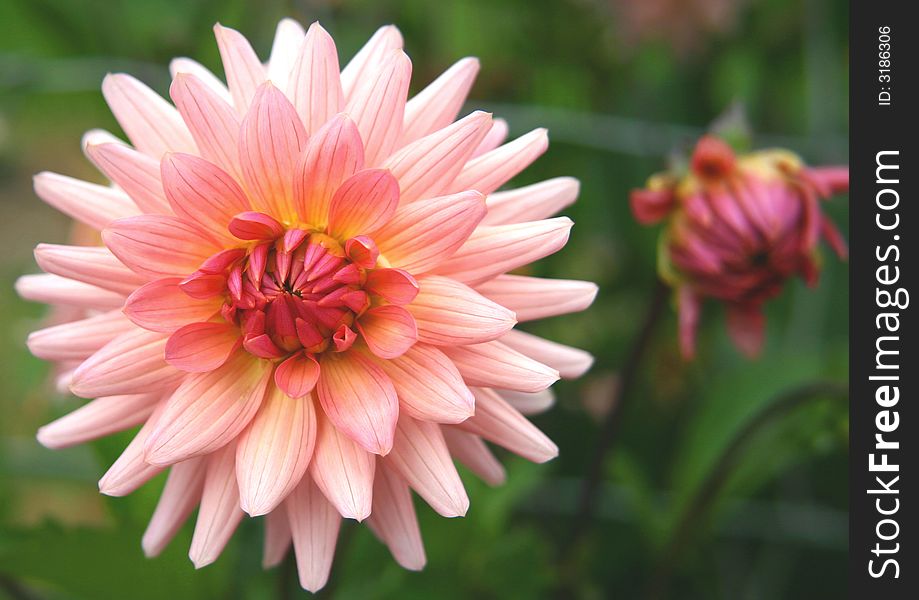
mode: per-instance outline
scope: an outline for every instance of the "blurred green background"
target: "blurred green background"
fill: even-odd
[[[602,289],[592,310],[532,325],[531,330],[596,354],[596,366],[583,380],[558,384],[559,405],[534,420],[560,445],[561,457],[541,467],[507,456],[509,481],[493,490],[466,476],[473,507],[465,519],[445,520],[418,504],[429,564],[421,574],[402,571],[364,527],[345,527],[326,597],[347,598],[783,598],[839,598],[845,593],[847,546],[847,410],[844,394],[804,393],[789,409],[782,395],[813,383],[831,391],[847,381],[848,269],[827,251],[821,283],[813,291],[795,280],[769,308],[768,343],[759,361],[742,360],[727,340],[719,307],[705,308],[698,360],[687,365],[677,354],[674,313],[668,305],[622,413],[619,435],[604,468],[595,517],[580,542],[569,544],[580,488],[627,353],[653,290],[657,229],[637,226],[628,209],[627,192],[664,166],[667,154],[689,148],[695,137],[732,104],[744,111],[756,146],[781,145],[794,149],[812,164],[845,163],[847,155],[847,3],[833,0],[458,0],[449,2],[356,0],[1,0],[0,19],[0,353],[0,598],[285,598],[303,596],[289,567],[260,571],[261,523],[248,519],[218,562],[196,573],[186,556],[191,530],[187,527],[160,559],[147,561],[139,541],[164,479],[158,478],[127,499],[98,496],[95,482],[130,438],[130,433],[65,451],[46,451],[33,438],[37,427],[78,406],[78,400],[54,393],[49,366],[26,353],[24,337],[42,321],[44,308],[19,301],[11,287],[17,276],[36,270],[30,251],[38,241],[66,242],[70,224],[31,192],[31,174],[45,169],[100,180],[80,154],[80,135],[92,127],[119,131],[98,90],[107,71],[128,71],[165,93],[171,56],[191,56],[220,71],[210,27],[216,21],[243,31],[266,58],[275,24],[282,16],[321,21],[336,39],[343,64],[380,24],[398,24],[414,63],[413,92],[465,54],[479,56],[483,67],[467,108],[486,108],[509,120],[513,135],[547,125],[553,145],[515,184],[570,174],[583,182],[579,203],[567,211],[577,224],[567,249],[534,267],[534,274],[595,280]],[[836,197],[825,209],[847,233],[847,200]]]

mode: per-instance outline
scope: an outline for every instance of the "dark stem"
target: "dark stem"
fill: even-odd
[[[278,575],[277,596],[278,600],[292,600],[295,596],[295,587],[297,579],[297,575],[295,557],[293,548],[289,548],[279,568]]]
[[[649,586],[647,596],[649,600],[658,600],[665,597],[669,589],[670,581],[679,559],[691,538],[695,528],[705,521],[706,514],[739,463],[746,445],[752,440],[761,429],[776,419],[813,400],[828,397],[843,400],[848,399],[848,387],[842,384],[825,381],[816,381],[782,392],[750,420],[732,439],[726,447],[680,518],[655,570]]]
[[[38,600],[40,597],[29,590],[13,578],[4,574],[0,574],[0,591],[13,600]]]

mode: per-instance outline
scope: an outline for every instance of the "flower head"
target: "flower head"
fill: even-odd
[[[788,278],[800,274],[810,286],[816,284],[819,274],[818,240],[823,236],[842,258],[846,256],[846,246],[838,230],[820,211],[819,200],[848,189],[848,170],[844,167],[810,168],[792,153],[782,150],[767,150],[739,156],[722,140],[708,135],[700,139],[691,158],[690,170],[682,176],[669,173],[653,175],[645,189],[633,191],[630,199],[635,218],[645,225],[667,220],[660,244],[659,268],[661,277],[677,290],[681,349],[685,357],[693,357],[701,301],[707,297],[720,301],[726,306],[728,329],[737,347],[749,356],[757,355],[764,338],[763,303],[778,294]]]
[[[326,583],[341,518],[365,520],[403,566],[417,570],[426,562],[409,489],[446,517],[462,516],[469,502],[452,460],[457,458],[489,483],[498,484],[505,474],[484,440],[541,463],[557,455],[557,447],[522,415],[551,405],[550,385],[560,377],[577,377],[591,365],[590,355],[513,329],[517,322],[585,309],[597,291],[591,283],[506,274],[565,246],[572,222],[549,216],[575,200],[579,184],[571,178],[554,179],[516,190],[495,191],[547,149],[547,135],[541,128],[503,145],[506,124],[478,110],[454,122],[479,67],[475,59],[463,59],[407,102],[411,66],[397,29],[384,26],[340,72],[334,41],[317,22],[306,33],[297,23],[281,21],[269,61],[263,65],[240,33],[218,25],[215,30],[228,85],[188,58],[172,62],[171,104],[127,74],[106,76],[102,91],[132,145],[97,130],[85,135],[84,152],[114,185],[101,186],[46,172],[35,177],[38,196],[101,233],[104,246],[39,245],[34,255],[46,274],[25,276],[17,285],[24,298],[86,310],[87,317],[35,332],[28,338],[32,353],[64,366],[71,391],[93,401],[39,431],[40,442],[61,448],[141,424],[140,431],[98,484],[104,494],[124,496],[167,468],[168,479],[142,545],[149,556],[160,552],[197,505],[198,514],[190,556],[198,567],[214,562],[244,515],[266,515],[265,565],[277,564],[293,541],[303,586],[313,591]]]

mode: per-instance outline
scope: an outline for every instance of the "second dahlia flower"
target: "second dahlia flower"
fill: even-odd
[[[846,256],[845,242],[833,223],[821,213],[820,199],[848,190],[848,169],[844,167],[807,168],[798,156],[783,150],[765,150],[738,157],[724,141],[709,135],[697,142],[688,174],[662,173],[651,177],[646,188],[632,192],[631,205],[637,221],[647,224],[667,220],[659,248],[659,275],[677,290],[681,351],[686,358],[693,357],[701,302],[706,298],[716,299],[726,306],[728,330],[736,346],[748,356],[756,356],[762,346],[765,326],[762,304],[779,293],[788,278],[800,274],[810,286],[816,284],[819,274],[818,241],[824,236],[840,257]]]
[[[64,366],[71,391],[93,401],[39,431],[39,440],[48,447],[64,447],[141,424],[134,439],[98,483],[102,493],[121,497],[168,468],[170,474],[142,544],[148,556],[159,553],[197,506],[198,511],[190,557],[198,568],[215,560],[244,516],[266,515],[265,565],[275,565],[293,543],[302,586],[316,591],[328,579],[341,518],[365,520],[401,565],[421,569],[425,559],[410,489],[447,518],[465,514],[469,502],[452,460],[457,459],[490,484],[505,477],[486,440],[539,463],[555,456],[558,448],[522,415],[550,405],[549,386],[560,377],[577,377],[591,365],[590,355],[513,329],[518,322],[585,309],[597,293],[594,284],[506,274],[565,246],[572,223],[568,218],[547,218],[576,199],[578,183],[565,177],[510,191],[495,191],[547,149],[546,131],[539,129],[503,145],[507,125],[480,111],[455,121],[479,66],[474,59],[463,59],[408,101],[411,64],[395,27],[382,27],[341,72],[333,39],[316,23],[306,33],[295,21],[281,21],[269,61],[264,65],[240,33],[218,25],[215,30],[228,85],[188,58],[172,62],[171,104],[129,75],[109,75],[102,92],[132,145],[95,130],[83,139],[86,155],[113,184],[105,187],[45,172],[35,179],[37,195],[64,212],[102,231],[103,247],[40,245],[34,255],[45,274],[22,277],[17,288],[25,298],[87,310],[89,317],[34,332],[27,343],[34,354]]]

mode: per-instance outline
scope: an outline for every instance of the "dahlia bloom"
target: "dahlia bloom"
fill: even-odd
[[[572,221],[550,216],[576,199],[578,181],[562,177],[511,191],[495,191],[547,149],[547,133],[541,128],[503,145],[507,125],[478,110],[454,122],[479,68],[476,59],[464,58],[407,102],[411,65],[396,27],[382,27],[340,72],[334,41],[317,22],[308,29],[286,19],[280,23],[268,63],[263,65],[241,33],[218,25],[214,28],[228,84],[186,57],[172,61],[171,104],[127,74],[107,75],[102,92],[132,145],[98,130],[84,136],[85,154],[113,184],[106,187],[47,172],[35,177],[35,192],[51,205],[102,232],[103,247],[40,244],[34,255],[45,274],[23,276],[16,286],[26,299],[79,308],[86,317],[38,331],[27,340],[32,353],[64,367],[70,391],[92,401],[40,430],[38,441],[51,448],[67,446],[140,425],[137,435],[98,483],[102,493],[122,497],[168,468],[168,479],[142,543],[146,555],[158,555],[197,506],[190,558],[198,568],[215,561],[244,515],[265,515],[265,566],[277,564],[293,544],[302,586],[319,590],[328,579],[341,518],[364,520],[405,568],[420,569],[426,561],[410,490],[447,518],[465,515],[469,502],[453,458],[492,485],[506,476],[485,440],[539,463],[554,458],[558,448],[522,415],[549,407],[553,381],[582,374],[592,363],[589,354],[514,329],[517,322],[583,310],[597,294],[592,283],[507,274],[566,245]]]
[[[681,352],[687,358],[693,357],[701,302],[708,297],[722,302],[726,309],[728,330],[736,346],[749,357],[757,356],[763,343],[765,323],[761,305],[778,294],[788,278],[800,274],[811,287],[817,283],[820,265],[818,242],[823,236],[841,258],[846,258],[846,244],[834,224],[821,213],[819,200],[848,190],[848,169],[844,167],[813,168],[805,166],[799,157],[785,150],[767,150],[739,156],[722,140],[708,135],[699,141],[693,153],[689,170],[686,174],[663,173],[652,176],[645,189],[633,191],[630,199],[634,218],[646,225],[667,219],[659,247],[659,273],[677,292]]]

